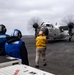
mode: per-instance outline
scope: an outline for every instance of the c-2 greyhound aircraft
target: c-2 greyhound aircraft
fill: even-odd
[[[33,28],[35,28],[35,38],[37,36],[39,31],[42,30],[45,34],[47,37],[47,39],[50,39],[51,38],[55,40],[58,39],[62,39],[68,37],[69,37],[69,41],[71,41],[72,35],[74,33],[73,30],[73,25],[70,24],[70,26],[67,25],[67,26],[60,25],[56,24],[54,25],[48,22],[44,22],[40,25],[39,25],[36,23],[33,24]]]

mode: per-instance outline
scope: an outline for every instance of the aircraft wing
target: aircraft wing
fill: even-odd
[[[68,30],[68,26],[61,26],[59,27],[61,32],[64,30],[64,31],[67,30]]]
[[[66,31],[68,31],[69,27],[68,29],[68,26],[60,26],[59,28],[61,32]],[[74,34],[74,26],[72,29],[72,34]]]

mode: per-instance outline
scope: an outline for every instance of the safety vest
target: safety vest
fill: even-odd
[[[17,41],[12,43],[6,43],[5,45],[5,49],[6,55],[8,55],[16,58],[20,58],[21,59],[20,51],[23,41],[19,40],[21,41]]]
[[[46,46],[46,40],[47,42],[46,36],[38,36],[36,39],[36,48],[45,48]]]

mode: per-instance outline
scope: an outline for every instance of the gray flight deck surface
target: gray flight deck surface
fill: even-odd
[[[40,58],[40,68],[39,69],[52,73],[56,75],[74,75],[74,37],[73,35],[72,42],[69,42],[68,39],[69,38],[67,38],[63,40],[49,41],[49,43],[47,45],[46,57],[47,61],[47,66],[43,66],[42,63],[43,65],[42,61],[42,58]],[[28,51],[29,63],[30,66],[34,67],[35,65],[35,40],[34,36],[33,36],[27,35],[29,36],[24,36],[22,37],[23,41],[25,41],[26,46]]]

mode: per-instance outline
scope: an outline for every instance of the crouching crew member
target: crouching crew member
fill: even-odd
[[[22,64],[29,65],[28,56],[27,47],[26,49],[25,42],[21,40],[22,34],[20,30],[16,29],[15,29],[12,36],[9,38],[8,38],[6,43],[5,46],[6,55],[8,55],[16,58],[20,58],[22,60]]]
[[[6,29],[5,25],[1,24],[0,25],[0,56],[4,56],[5,54],[5,46],[6,40],[9,36],[10,35],[6,34],[7,29]]]

